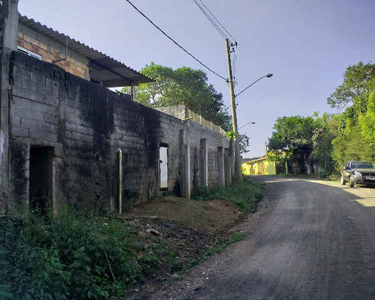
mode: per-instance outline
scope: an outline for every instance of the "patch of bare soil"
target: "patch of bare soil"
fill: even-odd
[[[174,196],[168,196],[166,197],[160,197],[150,202],[137,205],[131,208],[129,212],[119,217],[123,222],[129,222],[140,227],[139,235],[148,237],[149,244],[146,247],[150,249],[156,245],[161,245],[160,240],[164,246],[165,256],[159,260],[160,266],[157,271],[152,275],[154,279],[144,284],[139,284],[134,286],[127,297],[121,299],[131,300],[132,299],[148,299],[151,294],[162,286],[166,282],[181,279],[187,267],[191,265],[194,260],[204,255],[211,249],[221,245],[234,233],[227,230],[238,224],[244,215],[230,202],[221,200],[207,201],[201,201],[188,200]]]
[[[220,232],[238,220],[238,219],[242,214],[231,202],[223,200],[203,201],[196,201],[174,196],[168,196],[164,197],[160,197],[150,202],[137,205],[131,208],[129,215],[138,216],[148,215],[151,216],[156,216],[162,220],[174,221],[182,225],[199,230],[213,232]]]

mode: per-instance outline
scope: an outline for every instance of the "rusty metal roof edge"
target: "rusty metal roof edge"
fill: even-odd
[[[259,161],[263,160],[267,160],[268,159],[265,154],[264,156],[254,159],[247,161],[243,162],[246,163],[250,163]]]
[[[82,47],[86,48],[81,50],[83,51],[84,50],[93,51],[98,55],[103,56],[106,58],[127,69],[139,76],[141,80],[136,80],[137,82],[142,83],[151,82],[155,81],[155,80],[148,77],[133,69],[121,62],[105,54],[100,51],[96,50],[91,47],[72,38],[71,37],[40,23],[31,18],[29,18],[20,14],[19,15],[19,22],[27,26],[27,22],[30,22],[37,26],[42,30],[44,30],[45,31],[40,33],[45,34],[46,34],[46,29],[48,33],[58,35],[56,36],[67,38],[75,43],[76,43]],[[82,52],[76,49],[72,49],[82,55],[87,57],[95,62],[95,59],[91,59],[90,57],[85,54],[81,53]],[[53,40],[53,37],[49,37],[52,38]]]

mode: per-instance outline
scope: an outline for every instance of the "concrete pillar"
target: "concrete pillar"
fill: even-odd
[[[18,0],[5,0],[1,6],[1,16],[3,19],[3,24],[4,28],[3,39],[2,43],[4,47],[13,50],[17,51],[17,45],[18,23],[19,16],[18,9]]]
[[[230,184],[232,179],[231,166],[231,159],[230,150],[229,148],[225,148],[224,151],[224,159],[225,179],[226,185],[228,185]]]
[[[64,171],[63,170],[64,153],[63,148],[63,147],[59,145],[54,147],[53,155],[52,160],[52,200],[51,198],[53,213],[53,218],[54,218],[58,217],[59,213],[59,208],[61,205],[60,201],[64,198],[61,185],[62,180],[63,182],[62,176]]]
[[[225,185],[225,176],[224,159],[224,148],[222,147],[218,147],[217,149],[218,167],[218,183],[222,186],[224,187]]]
[[[200,181],[200,185],[204,186],[208,186],[208,154],[207,143],[207,139],[201,139],[200,142],[200,176],[201,180]]]
[[[10,101],[9,97],[10,83],[9,76],[11,52],[17,50],[18,14],[17,0],[7,0],[1,1],[0,10],[0,214],[5,213],[9,204],[8,202],[9,182],[9,112],[10,108],[9,105]]]
[[[181,193],[182,197],[189,199],[191,198],[191,191],[190,168],[190,151],[187,128],[182,130],[180,130],[180,151],[181,155],[180,159],[181,165],[180,169],[181,171],[180,185]]]
[[[231,171],[231,178],[234,178],[235,174],[235,160],[234,149],[234,145],[232,145],[234,144],[230,145],[231,149],[230,153],[231,153],[230,157]]]
[[[10,160],[9,173],[9,182],[11,183],[7,189],[8,203],[7,202],[8,214],[14,214],[20,212],[26,212],[29,207],[29,198],[30,170],[30,140],[23,138],[13,138],[9,147],[9,156]]]
[[[135,90],[135,86],[132,82],[131,89],[131,100],[133,101],[137,100],[135,99],[136,95]]]

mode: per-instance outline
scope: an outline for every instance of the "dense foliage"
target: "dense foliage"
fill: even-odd
[[[360,62],[356,65],[352,65],[347,68],[344,75],[344,79],[342,84],[337,87],[335,91],[331,96],[327,98],[327,102],[333,107],[341,108],[344,107],[349,106],[356,100],[362,97],[367,92],[368,88],[368,82],[372,81],[375,77],[375,64],[365,64],[362,62]]]
[[[339,122],[338,117],[333,114],[328,114],[324,113],[320,118],[317,113],[314,116],[317,129],[312,137],[313,145],[313,149],[309,159],[311,159],[318,163],[318,164],[322,170],[320,175],[324,177],[334,173],[335,167],[335,162],[332,157],[333,146],[332,141],[336,137],[337,129]]]
[[[340,170],[347,160],[375,160],[375,64],[364,64],[360,61],[357,65],[349,66],[344,75],[344,81],[326,101],[333,107],[346,108],[342,114],[324,114],[320,117],[316,113],[311,117],[303,117],[297,116],[278,118],[274,126],[274,131],[269,141],[269,157],[278,160],[299,164],[299,172],[304,173],[303,162],[308,159],[317,162],[324,170],[321,175],[325,176]]]
[[[312,137],[317,127],[313,118],[311,117],[291,116],[293,117],[286,117],[278,118],[274,126],[275,131],[273,132],[272,136],[269,140],[268,146],[271,151],[274,150],[285,153],[286,160],[297,162],[302,173],[304,170],[304,161],[309,158],[313,148]]]
[[[375,161],[375,138],[374,134],[375,124],[375,117],[374,88],[369,88],[366,97],[354,99],[354,104],[346,109],[344,113],[339,117],[340,123],[338,128],[337,135],[333,141],[333,148],[332,157],[337,163],[337,167],[340,168],[348,160],[364,160]]]
[[[162,240],[154,242],[154,246],[144,252],[145,238],[140,238],[137,234],[139,228],[114,220],[91,217],[82,217],[66,212],[61,215],[58,220],[46,220],[34,214],[21,217],[8,217],[0,219],[0,291],[0,299],[30,300],[59,299],[105,299],[111,296],[122,296],[127,286],[135,282],[142,282],[152,275],[154,271],[167,255],[167,247],[161,247]]]

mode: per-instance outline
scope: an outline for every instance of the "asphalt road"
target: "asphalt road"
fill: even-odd
[[[246,225],[248,234],[243,241],[231,246],[223,253],[212,258],[181,281],[172,286],[170,290],[155,294],[151,299],[181,299],[185,300],[200,299],[268,299],[342,299],[359,300],[375,299],[375,189],[342,187],[337,183],[329,183],[321,181],[309,181],[298,179],[263,177],[258,176],[256,180],[264,180],[266,184],[266,195],[271,206],[255,225],[251,221]]]

